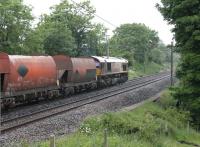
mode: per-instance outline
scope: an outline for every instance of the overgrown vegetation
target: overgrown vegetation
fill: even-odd
[[[37,55],[46,54],[50,55],[61,54],[66,54],[72,56],[87,56],[94,55],[105,56],[107,47],[106,38],[106,33],[107,29],[101,24],[96,24],[92,21],[95,15],[95,8],[91,5],[90,1],[86,1],[77,3],[71,2],[67,0],[63,0],[58,4],[51,7],[51,13],[42,15],[36,25],[32,25],[35,20],[31,13],[33,8],[24,4],[22,0],[8,0],[6,1],[0,0],[0,17],[2,18],[0,22],[0,50],[12,54],[18,54]],[[170,55],[169,50],[162,42],[159,38],[156,31],[151,29],[143,24],[132,23],[134,24],[123,24],[114,30],[114,35],[108,39],[111,56],[123,57],[129,60],[130,70],[134,69],[139,64],[154,65],[163,66],[166,62],[170,62]],[[140,73],[140,69],[136,72]],[[148,74],[148,67],[146,74]]]
[[[170,51],[160,40],[156,31],[152,30],[148,27],[146,25],[142,24],[132,23],[134,24],[124,24],[117,28],[116,29],[113,36],[110,41],[111,50],[111,54],[115,56],[122,56],[130,61],[129,64],[130,66],[134,65],[134,62],[139,62],[137,63],[143,64],[151,62],[153,62],[161,65],[165,62],[169,62],[170,60]]]
[[[51,7],[51,12],[49,15],[45,14],[40,17],[39,21],[36,25],[32,25],[34,18],[31,13],[33,8],[24,4],[22,0],[0,0],[0,18],[1,16],[0,25],[0,50],[6,52],[10,54],[48,54],[52,55],[57,54],[67,54],[72,56],[97,54],[101,49],[99,48],[105,47],[100,44],[102,42],[104,35],[105,29],[104,25],[92,23],[92,19],[94,18],[95,8],[91,6],[90,2],[87,1],[76,3],[69,2],[68,0],[63,0],[57,5]]]
[[[119,27],[115,29],[113,37],[110,40],[111,55],[114,56],[120,56],[125,58],[129,60],[129,67],[130,71],[129,73],[130,77],[140,76],[159,72],[165,68],[168,68],[167,63],[168,65],[171,60],[170,49],[165,46],[160,40],[156,31],[152,30],[148,27],[146,25],[142,24],[132,23],[134,24],[124,24]],[[177,59],[177,57],[174,58]]]
[[[129,67],[129,79],[133,78],[134,77],[143,76],[153,74],[158,73],[162,71],[164,71],[170,68],[170,67],[169,63],[166,63],[162,65],[152,62],[146,63],[145,65],[140,63],[135,62],[133,66],[131,67]]]
[[[51,14],[43,14],[35,25],[32,25],[35,20],[31,13],[33,8],[24,4],[22,0],[9,0],[7,1],[0,1],[0,17],[2,18],[0,22],[0,50],[9,54],[41,55],[47,55],[66,54],[70,56],[90,56],[92,55],[105,56],[107,47],[106,34],[107,30],[104,25],[92,22],[95,15],[95,8],[91,5],[90,1],[87,1],[76,3],[71,2],[67,0],[63,0],[58,4],[51,7]],[[159,38],[157,33],[155,30],[151,30],[147,25],[134,23],[132,24],[124,24],[115,29],[112,37],[108,39],[111,56],[119,57],[123,57],[129,60],[130,78],[133,77],[156,73],[167,67],[166,65],[170,62],[170,51],[162,42]]]
[[[28,35],[28,33],[31,29],[31,23],[33,19],[33,17],[31,14],[31,8],[27,6],[22,4],[22,1],[18,0],[0,0],[0,51],[6,51],[4,52],[19,54],[24,52],[25,50],[23,46],[25,39]]]
[[[89,146],[94,147],[102,146],[104,138],[104,130],[107,129],[108,135],[108,144],[110,147],[114,147],[118,146],[123,147],[130,147],[134,146],[139,147],[175,147],[186,147],[190,144],[200,145],[200,134],[194,130],[190,128],[188,124],[189,119],[189,113],[186,111],[181,111],[175,108],[176,102],[168,93],[169,92],[165,92],[162,97],[157,103],[149,102],[140,107],[130,111],[125,111],[113,113],[107,113],[102,115],[89,118],[81,125],[79,130],[74,134],[57,140],[57,147],[66,146],[72,147],[76,146],[89,147]],[[49,145],[47,141],[38,145],[39,146],[44,147]]]
[[[162,5],[158,5],[158,8],[166,20],[171,24],[173,24],[174,28],[173,31],[175,34],[177,52],[181,53],[181,58],[180,63],[177,69],[177,76],[180,80],[180,84],[174,90],[174,96],[179,102],[179,107],[191,111],[192,121],[196,127],[200,128],[200,70],[200,14],[200,0],[161,0]]]

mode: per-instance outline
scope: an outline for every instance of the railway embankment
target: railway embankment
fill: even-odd
[[[70,111],[66,113],[64,113],[38,121],[34,123],[29,124],[6,133],[2,135],[0,141],[1,145],[10,147],[20,145],[25,139],[29,144],[33,144],[36,142],[43,140],[47,140],[48,145],[48,140],[51,134],[54,134],[58,138],[74,133],[77,134],[76,132],[80,132],[80,127],[85,118],[95,115],[106,114],[111,112],[119,111],[124,108],[131,106],[147,99],[155,95],[161,91],[169,86],[170,82],[169,77],[157,81],[141,87],[141,86],[135,89],[128,92],[116,95],[107,99],[102,100],[94,103],[85,105],[76,109]],[[99,138],[99,142],[102,141],[102,138]],[[89,136],[87,133],[85,137]]]
[[[177,110],[175,107],[175,101],[170,97],[168,90],[167,92],[162,93],[160,97],[156,102],[148,101],[144,103],[138,107],[129,107],[122,110],[124,111],[113,112],[95,116],[88,118],[82,123],[76,133],[66,137],[62,137],[56,140],[56,144],[58,147],[65,146],[71,147],[78,146],[103,146],[101,145],[112,147],[120,146],[121,147],[130,147],[134,146],[147,147],[153,147],[157,146],[168,147],[185,147],[200,146],[200,133],[195,130],[191,128],[188,122],[189,118],[188,112]],[[46,141],[38,144],[42,147],[48,147],[50,141]]]

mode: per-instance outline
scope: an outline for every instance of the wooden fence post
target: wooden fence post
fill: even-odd
[[[188,120],[187,127],[187,131],[189,134],[190,128],[190,124]]]
[[[105,129],[104,132],[104,143],[103,147],[108,147],[107,136],[107,129]]]
[[[51,135],[50,136],[50,147],[56,147],[55,144],[55,135],[53,134]]]
[[[165,127],[165,132],[166,136],[168,136],[168,132],[169,134],[168,129],[168,124],[166,122]]]

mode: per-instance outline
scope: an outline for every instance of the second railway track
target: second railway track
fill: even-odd
[[[147,85],[151,84],[169,77],[169,74],[167,73],[163,73],[154,76],[150,76],[133,80],[128,82],[128,84],[126,84],[123,86],[117,87],[109,91],[95,95],[82,98],[81,99],[72,101],[68,103],[64,103],[56,106],[54,107],[46,108],[32,113],[14,118],[2,120],[1,125],[1,133],[5,133],[12,130],[37,121],[56,115],[75,109],[82,106],[96,102],[104,99],[118,95],[124,93],[131,91],[135,89],[140,88]]]

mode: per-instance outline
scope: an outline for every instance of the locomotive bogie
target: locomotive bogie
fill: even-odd
[[[98,86],[101,87],[105,87],[114,85],[123,83],[127,81],[128,79],[128,74],[126,73],[120,73],[116,74],[110,74],[98,76]]]

